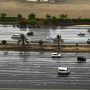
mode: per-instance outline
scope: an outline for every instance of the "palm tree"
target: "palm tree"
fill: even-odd
[[[20,37],[17,43],[18,44],[22,42],[22,46],[25,46],[25,43],[29,44],[27,43],[29,43],[27,39],[24,34],[20,34]]]
[[[61,38],[61,35],[57,35],[57,36],[56,40],[57,38],[58,49],[60,49],[60,44],[64,42],[63,41]]]

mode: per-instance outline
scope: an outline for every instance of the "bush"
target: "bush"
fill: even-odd
[[[37,16],[33,13],[32,13],[28,15],[28,19],[35,19],[35,16]]]
[[[39,45],[42,46],[43,45],[43,41],[41,40],[39,40]]]
[[[4,46],[5,44],[6,46],[7,42],[6,40],[2,40],[1,42]]]
[[[18,14],[17,17],[18,19],[22,19],[23,16],[20,14]]]
[[[56,17],[54,16],[52,16],[51,20],[52,24],[55,24],[53,25],[57,24],[57,20],[58,21]]]
[[[31,24],[32,26],[37,24],[37,23],[36,19],[31,19],[29,22],[30,26]]]
[[[6,13],[1,13],[1,18],[5,18],[6,17]]]

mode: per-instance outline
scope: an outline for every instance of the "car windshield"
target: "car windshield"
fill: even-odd
[[[58,55],[57,52],[56,54],[52,54],[54,55]]]
[[[65,70],[58,70],[61,71],[67,71]]]

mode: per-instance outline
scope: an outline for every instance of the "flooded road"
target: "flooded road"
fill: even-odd
[[[0,25],[0,40],[7,40],[8,42],[12,42],[10,41],[14,42],[18,41],[16,40],[11,38],[12,35],[15,34],[20,33],[24,33],[26,36],[27,32],[29,32],[30,31],[34,33],[34,35],[32,36],[28,36],[26,37],[30,40],[28,41],[36,41],[40,40],[45,41],[52,42],[52,40],[48,40],[47,37],[49,37],[56,38],[56,37],[58,34],[61,35],[62,39],[64,39],[64,43],[86,43],[87,41],[90,37],[90,32],[89,34],[88,30],[90,27],[85,28],[84,26],[83,28],[77,27],[71,27],[57,28],[52,29],[54,28],[31,28],[21,29],[17,27],[14,27],[10,25]],[[80,36],[78,35],[80,32],[85,34],[85,36]]]
[[[79,89],[89,89],[90,87],[90,53],[61,53],[62,57],[63,58],[52,58],[51,55],[53,53],[49,52],[23,52],[5,51],[0,51],[0,85],[1,89],[2,87],[6,88],[10,87],[15,88],[49,88],[69,88],[74,89],[72,88]],[[70,71],[70,75],[65,77],[66,76],[58,76],[57,71],[58,67],[61,67],[59,66],[64,67],[68,67]],[[77,56],[83,56],[87,58],[86,62],[82,63],[78,63],[77,60]]]
[[[63,58],[52,58],[51,55],[53,53],[49,52],[27,52],[9,51],[0,51],[0,88],[53,88],[58,89],[62,88],[80,89],[89,89],[90,87],[90,53],[61,53],[62,57]],[[51,42],[51,40],[48,40],[47,37],[50,37],[55,38],[58,34],[62,36],[62,39],[64,39],[64,43],[86,43],[88,38],[90,38],[90,34],[88,31],[88,30],[90,27],[86,28],[74,28],[76,27],[60,28],[53,29],[51,28],[36,28],[28,29],[30,28],[25,29],[21,29],[16,27],[12,27],[11,25],[0,25],[0,40],[6,40],[9,42],[16,42],[17,40],[11,38],[12,35],[16,33],[21,33],[28,34],[26,33],[30,31],[34,32],[34,35],[32,36],[27,36],[30,41],[34,41],[41,40]],[[68,68],[70,71],[70,75],[66,76],[58,76],[57,71],[58,67],[68,67]],[[87,58],[86,62],[82,63],[77,62],[77,56],[83,56]],[[79,34],[81,32],[85,34],[86,35],[82,37],[77,35]]]

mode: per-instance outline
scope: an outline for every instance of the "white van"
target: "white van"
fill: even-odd
[[[69,75],[69,71],[67,67],[58,67],[58,74],[61,75]]]

